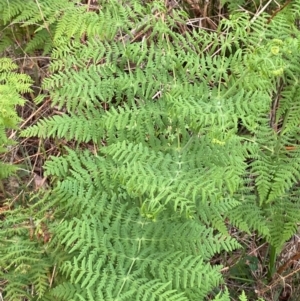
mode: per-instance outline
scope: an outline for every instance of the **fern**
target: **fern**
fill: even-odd
[[[278,151],[285,148],[286,142],[277,140],[279,135],[270,128],[268,115],[272,101],[272,94],[276,89],[279,78],[285,75],[280,70],[287,69],[293,56],[279,56],[280,46],[280,39],[285,37],[287,25],[279,26],[285,19],[277,17],[272,25],[266,25],[267,18],[263,15],[252,24],[245,17],[240,25],[234,19],[225,23],[226,28],[235,30],[235,39],[245,43],[245,55],[238,51],[233,52],[232,47],[223,37],[218,40],[222,54],[229,50],[232,54],[228,56],[216,56],[213,49],[206,54],[198,45],[193,47],[193,33],[185,35],[191,45],[186,45],[179,35],[166,29],[164,35],[169,34],[172,44],[165,38],[154,44],[134,43],[125,47],[122,42],[90,42],[86,44],[74,43],[66,48],[72,57],[65,56],[65,51],[57,54],[58,61],[68,67],[77,62],[78,67],[66,71],[54,63],[59,72],[45,82],[45,88],[57,88],[52,101],[60,106],[65,104],[70,116],[65,118],[58,117],[29,129],[24,135],[36,135],[42,130],[50,135],[83,141],[105,141],[109,144],[98,152],[112,161],[111,166],[118,166],[113,180],[121,184],[130,197],[144,197],[142,208],[155,213],[170,205],[176,210],[190,214],[199,213],[202,219],[225,231],[221,222],[225,214],[235,223],[246,229],[256,229],[278,248],[293,233],[296,222],[293,214],[288,214],[290,220],[287,232],[279,239],[279,233],[272,230],[274,222],[272,212],[277,212],[276,205],[272,204],[273,211],[268,209],[268,203],[286,193],[298,179],[298,164],[292,167],[291,153],[286,152],[281,159]],[[247,158],[251,159],[249,176],[255,176],[255,187],[245,190],[244,177]],[[251,143],[243,143],[243,136],[238,136],[239,122],[249,131]],[[213,209],[204,214],[201,209],[203,204],[213,204]],[[254,38],[245,41],[246,31],[250,25]],[[229,201],[232,196],[237,197],[224,206],[218,204],[217,200]],[[245,196],[245,200],[234,210],[241,193]],[[257,29],[263,25],[266,29],[263,37]],[[256,217],[251,212],[253,205],[257,206]],[[97,57],[93,56],[93,65],[90,60],[90,53],[97,53]],[[258,194],[258,199],[250,197],[256,190]],[[104,110],[102,101],[109,106],[109,110]],[[230,41],[234,38],[229,32],[226,38]],[[290,116],[294,123],[291,128],[295,128],[295,115]],[[73,174],[78,180],[83,174]],[[78,89],[79,82],[83,83],[83,89]],[[105,61],[105,64],[98,64],[96,60]],[[262,81],[255,80],[258,75],[262,77]],[[290,47],[296,46],[295,42],[291,41]],[[95,114],[95,106],[101,114]],[[202,34],[208,39],[216,38]],[[259,43],[258,50],[252,47]],[[183,45],[176,48],[171,45]],[[265,221],[265,215],[271,218]],[[129,29],[124,25],[124,31]],[[292,134],[294,142],[296,137]]]
[[[170,300],[189,300],[193,297],[203,298],[220,280],[217,267],[212,268],[205,262],[216,252],[220,251],[220,241],[227,250],[237,246],[232,240],[223,236],[213,237],[212,232],[195,222],[182,219],[166,212],[154,222],[141,216],[137,209],[130,209],[131,206],[117,204],[110,199],[104,200],[109,196],[103,195],[96,213],[61,224],[59,228],[60,235],[56,236],[66,247],[73,256],[72,261],[66,262],[62,268],[63,272],[67,274],[73,284],[72,293],[65,300],[95,299],[100,300],[139,300],[142,296],[146,300],[155,300],[160,298]],[[67,293],[62,285],[53,290],[56,297],[62,297]],[[113,196],[119,203],[123,196]],[[80,289],[75,287],[80,282]]]
[[[202,300],[223,282],[219,267],[209,265],[212,256],[224,250],[229,252],[240,245],[228,236],[226,220],[247,232],[255,230],[271,244],[270,271],[274,272],[274,257],[285,241],[294,233],[299,214],[298,85],[299,64],[297,57],[299,46],[299,32],[294,23],[299,5],[298,1],[270,20],[266,12],[253,19],[246,13],[234,13],[231,18],[222,22],[215,33],[207,33],[196,28],[180,31],[186,20],[186,13],[180,8],[170,10],[158,1],[145,4],[133,0],[123,3],[117,1],[103,2],[100,11],[87,11],[86,6],[74,5],[75,1],[65,1],[55,14],[46,1],[41,1],[39,14],[14,9],[15,21],[25,20],[29,26],[38,21],[40,30],[50,32],[53,48],[50,77],[44,80],[43,87],[50,94],[53,105],[63,109],[66,114],[44,119],[22,132],[24,136],[56,137],[75,142],[76,150],[66,149],[63,156],[52,159],[45,164],[45,175],[53,178],[53,190],[44,198],[31,206],[30,212],[36,220],[45,222],[47,213],[51,211],[54,221],[48,221],[49,232],[54,234],[46,245],[52,255],[45,254],[48,270],[57,265],[54,283],[39,282],[35,276],[39,274],[38,263],[27,259],[34,272],[26,282],[24,278],[17,281],[28,287],[29,282],[40,288],[34,293],[37,298],[65,300]],[[226,291],[214,295],[215,300],[230,300]],[[6,293],[7,298],[16,298],[10,286]],[[8,278],[15,273],[11,264],[7,270]],[[30,254],[25,238],[24,249]],[[36,249],[44,249],[35,242]],[[13,263],[13,257],[5,257]]]
[[[0,61],[0,152],[3,153],[6,151],[8,146],[14,144],[14,141],[8,138],[6,133],[7,129],[15,129],[17,125],[20,120],[17,114],[16,109],[16,105],[23,105],[24,99],[19,95],[30,91],[31,81],[30,77],[26,75],[17,73],[14,71],[17,69],[17,65],[13,63],[10,59],[6,58],[1,58]],[[0,180],[4,178],[9,176],[12,172],[16,170],[16,167],[11,165],[0,162]]]
[[[213,102],[208,101],[211,93],[217,98],[219,93],[200,81],[201,76],[208,77],[207,68],[199,75],[196,71],[205,58],[200,59],[195,67],[193,62],[200,54],[187,46],[175,47],[164,37],[157,43],[124,43],[124,36],[134,28],[131,22],[120,22],[123,28],[107,30],[106,42],[102,38],[89,40],[84,45],[76,39],[69,43],[65,43],[65,36],[69,38],[75,34],[62,29],[72,20],[63,19],[54,38],[59,48],[54,53],[55,60],[51,68],[58,71],[52,77],[44,80],[44,88],[56,91],[52,97],[53,105],[65,106],[68,114],[62,117],[56,116],[25,131],[24,135],[38,135],[46,137],[62,137],[79,142],[93,142],[98,149],[96,157],[87,151],[83,152],[67,150],[65,157],[55,158],[46,165],[46,175],[56,177],[57,183],[50,201],[43,211],[55,208],[56,217],[64,218],[51,242],[51,248],[62,252],[59,246],[63,245],[65,256],[70,258],[58,269],[66,281],[59,284],[47,295],[63,300],[191,300],[196,299],[203,300],[208,293],[221,282],[220,267],[211,267],[208,262],[213,255],[224,250],[230,251],[240,246],[228,236],[225,224],[226,213],[239,204],[231,195],[243,182],[239,180],[246,167],[242,160],[232,160],[231,154],[233,149],[238,149],[240,142],[233,129],[227,134],[220,129],[237,126],[237,118],[219,114],[224,108],[220,106],[217,99]],[[145,26],[152,26],[152,39],[169,35],[173,42],[184,43],[181,35],[172,32],[166,24],[159,22],[159,27],[155,27],[151,18]],[[226,73],[227,62],[216,57],[213,62],[207,62],[208,67],[225,65],[214,81],[219,82]],[[127,6],[124,16],[140,14],[140,7],[132,13],[132,6]],[[93,32],[103,32],[101,22],[97,22]],[[124,10],[118,3],[114,3],[116,11]],[[167,19],[171,26],[176,26],[175,19]],[[213,234],[213,228],[220,230],[223,234]],[[87,17],[81,10],[82,20]],[[191,41],[196,44],[195,38],[190,36]],[[177,84],[177,76],[183,84]],[[76,22],[75,16],[67,15]],[[107,14],[111,19],[111,9]],[[103,142],[106,146],[99,148]],[[182,76],[189,73],[188,78]]]
[[[258,48],[255,44],[255,51],[249,57],[251,61],[251,69],[262,78],[269,79],[269,83],[265,88],[265,98],[269,93],[269,109],[257,119],[256,128],[251,128],[245,124],[251,134],[251,140],[255,147],[249,151],[249,176],[253,178],[249,188],[250,195],[255,193],[257,197],[253,199],[253,206],[247,210],[243,205],[237,207],[230,213],[232,220],[238,221],[239,211],[243,207],[243,221],[257,229],[260,233],[264,235],[271,244],[270,265],[271,273],[274,272],[276,256],[284,243],[288,239],[295,233],[299,214],[297,197],[299,190],[298,184],[299,178],[298,145],[299,136],[297,130],[298,125],[297,117],[298,107],[297,92],[299,64],[295,58],[295,54],[299,46],[299,31],[294,25],[294,21],[297,16],[292,5],[286,8],[283,13],[273,18],[269,31],[264,31],[266,41],[261,40]],[[265,220],[264,225],[251,218],[253,210],[259,212],[260,220]],[[295,36],[290,38],[291,31]],[[244,194],[243,198],[247,200]]]
[[[47,249],[44,244],[47,240],[48,231],[47,226],[42,219],[36,220],[32,218],[33,212],[29,210],[19,209],[15,209],[14,211],[6,213],[6,219],[2,222],[0,231],[1,241],[0,245],[1,249],[0,253],[1,257],[0,262],[0,278],[6,280],[6,284],[3,289],[2,293],[5,300],[20,300],[27,297],[30,300],[37,297],[39,300],[48,290],[50,285],[49,280],[53,272],[54,262],[52,255]],[[34,290],[30,292],[29,287],[34,286]]]

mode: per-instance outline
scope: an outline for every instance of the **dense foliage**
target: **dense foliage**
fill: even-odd
[[[7,129],[15,129],[20,119],[17,114],[15,107],[24,103],[24,98],[21,97],[20,94],[30,92],[30,86],[32,81],[28,75],[20,74],[16,73],[17,65],[13,63],[10,59],[6,58],[0,58],[0,153],[5,153],[8,147],[14,143],[12,139],[8,139],[6,132]],[[16,166],[11,165],[0,161],[0,184],[2,179],[10,175],[14,171],[16,170]]]
[[[285,241],[295,233],[300,211],[299,202],[300,154],[298,146],[300,105],[299,98],[299,30],[296,25],[299,17],[300,1],[294,1],[273,16],[263,10],[252,17],[250,13],[232,11],[229,19],[223,19],[213,32],[188,22],[189,8],[154,1],[145,3],[133,0],[122,3],[116,0],[99,1],[99,5],[82,5],[75,1],[31,1],[29,5],[20,0],[11,5],[1,1],[4,41],[11,38],[5,23],[22,23],[17,32],[22,32],[24,26],[33,36],[24,50],[51,53],[50,75],[43,81],[44,97],[51,97],[52,105],[61,110],[60,114],[40,120],[21,134],[26,137],[60,138],[66,146],[61,156],[54,157],[45,164],[45,173],[52,181],[52,189],[43,197],[34,197],[27,208],[22,207],[6,214],[0,233],[1,240],[0,277],[9,281],[4,290],[5,300],[20,300],[25,297],[31,300],[174,300],[178,301],[199,300],[229,300],[228,291],[220,289],[222,267],[210,264],[211,257],[223,251],[230,252],[241,245],[228,234],[229,224],[249,233],[255,231],[270,244],[269,275],[274,275],[276,256]],[[39,95],[38,102],[44,101]]]

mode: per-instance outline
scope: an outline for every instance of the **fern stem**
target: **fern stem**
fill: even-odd
[[[279,141],[280,141],[282,136],[284,133],[285,128],[287,123],[289,114],[291,110],[291,108],[288,108],[286,112],[285,113],[282,125],[281,130],[279,134]]]
[[[247,77],[246,76],[248,73],[248,71],[245,71],[242,75],[241,73],[240,79],[233,83],[229,89],[227,89],[227,90],[222,96],[223,100],[224,99],[229,96],[231,92],[235,90],[243,79]]]
[[[275,246],[271,245],[269,247],[269,265],[268,276],[268,280],[271,280],[274,274],[275,270],[276,258],[277,248]]]
[[[133,267],[134,264],[136,260],[136,259],[135,257],[132,261],[132,262],[125,278],[124,280],[123,278],[123,282],[117,295],[118,298],[119,296],[120,295],[122,291],[124,286],[125,286],[125,284],[129,278],[129,276]]]

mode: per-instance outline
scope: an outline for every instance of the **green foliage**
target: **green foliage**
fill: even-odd
[[[52,291],[55,297],[64,300],[182,300],[202,299],[214,287],[220,282],[221,278],[218,266],[210,267],[207,262],[214,253],[218,252],[223,245],[225,249],[229,250],[237,246],[231,239],[223,235],[213,236],[212,229],[208,229],[197,222],[176,216],[172,211],[159,214],[155,220],[143,217],[137,209],[132,209],[132,205],[125,199],[124,204],[119,205],[127,195],[109,195],[98,192],[98,206],[84,211],[91,213],[60,224],[58,228],[56,239],[63,244],[72,256],[72,260],[65,262],[61,269],[69,277],[69,282],[60,284]]]
[[[123,39],[106,42],[99,40],[88,41],[84,44],[74,41],[53,54],[56,59],[51,66],[57,73],[44,81],[44,88],[55,91],[52,96],[54,104],[67,109],[69,115],[53,117],[28,130],[25,134],[43,137],[58,137],[85,142],[92,141],[98,145],[105,144],[98,152],[118,167],[115,177],[129,194],[135,197],[143,195],[145,204],[155,212],[160,210],[167,204],[183,212],[196,213],[207,223],[225,231],[222,219],[227,215],[235,225],[245,230],[255,229],[278,249],[294,233],[298,214],[298,199],[299,160],[297,123],[298,103],[297,97],[299,65],[297,57],[299,46],[299,33],[293,22],[297,15],[292,5],[268,24],[266,16],[262,15],[251,23],[246,14],[236,14],[219,26],[225,31],[222,35],[193,31],[183,36],[169,29],[178,25],[173,18],[160,23],[161,32],[155,32],[146,40],[124,44]],[[124,22],[122,32],[127,32],[132,28]],[[59,165],[55,163],[49,168],[53,174]],[[213,42],[213,49],[207,48]],[[221,55],[215,55],[217,48]],[[296,148],[291,151],[286,146]],[[159,41],[151,43],[154,38]],[[209,213],[205,210],[208,204]]]
[[[24,104],[24,99],[19,95],[30,91],[31,80],[29,76],[15,72],[17,65],[7,58],[0,58],[0,153],[3,153],[7,151],[7,147],[15,143],[12,140],[8,138],[6,133],[7,129],[15,129],[19,121],[20,121],[16,111],[16,106]],[[12,172],[16,170],[16,167],[5,163],[0,161],[0,180],[10,175]]]
[[[248,299],[244,291],[243,291],[240,297],[239,298],[240,301],[248,301]],[[261,298],[259,298],[258,301],[265,301]]]
[[[9,301],[18,300],[24,300],[25,297],[29,300],[34,300],[34,297],[42,298],[49,288],[49,282],[53,272],[54,264],[54,260],[51,253],[47,247],[43,244],[43,237],[45,229],[42,223],[42,219],[38,220],[32,218],[34,212],[22,209],[16,209],[6,215],[6,219],[1,222],[0,237],[1,235],[0,250],[0,278],[6,280],[5,286],[2,289],[2,293],[5,299]],[[38,215],[35,213],[35,217]]]
[[[210,292],[216,300],[229,301],[228,291],[211,293],[222,281],[220,266],[211,266],[209,262],[214,255],[224,250],[228,252],[240,246],[227,233],[227,221],[247,232],[255,230],[272,245],[271,269],[274,264],[274,255],[295,230],[299,214],[299,150],[298,145],[299,87],[299,29],[294,25],[298,16],[299,0],[294,2],[268,22],[269,16],[263,13],[252,19],[244,12],[235,13],[227,20],[222,21],[216,33],[208,33],[197,28],[181,30],[186,21],[185,12],[178,8],[171,11],[159,1],[143,4],[134,0],[123,3],[113,0],[107,2],[101,0],[101,11],[88,11],[84,5],[74,5],[75,1],[62,1],[61,8],[48,8],[51,1],[40,1],[39,15],[23,11],[18,3],[13,13],[6,13],[17,21],[24,20],[30,25],[40,22],[40,30],[51,28],[52,48],[51,77],[44,79],[43,88],[49,91],[53,105],[64,110],[65,114],[44,119],[23,132],[24,136],[53,137],[76,143],[76,150],[67,148],[62,156],[53,158],[45,164],[45,175],[53,178],[53,191],[19,215],[25,219],[29,216],[35,225],[46,225],[52,240],[41,242],[36,238],[40,228],[34,228],[34,239],[28,243],[25,233],[7,235],[5,225],[0,236],[5,237],[3,245],[2,277],[10,281],[5,293],[7,301],[23,297],[51,300],[204,300]],[[20,237],[20,249],[25,255],[9,249],[7,242]],[[18,223],[16,215],[7,218],[7,223]],[[33,288],[30,296],[26,290],[31,284]],[[18,265],[24,267],[18,277]],[[54,281],[47,282],[49,272]],[[46,272],[41,275],[41,266]]]

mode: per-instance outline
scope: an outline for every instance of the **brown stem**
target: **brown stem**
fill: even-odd
[[[281,11],[289,4],[290,4],[291,0],[287,0],[284,4],[284,5],[275,10],[269,19],[268,18],[267,24],[269,24],[276,15]]]
[[[299,260],[300,258],[300,252],[298,252],[295,254],[288,260],[282,265],[278,268],[277,273],[277,274],[281,275],[293,262],[294,261]]]

